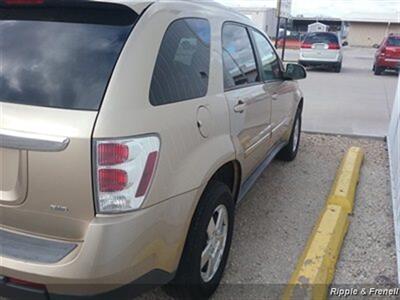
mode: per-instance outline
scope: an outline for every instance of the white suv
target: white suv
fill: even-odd
[[[334,33],[330,32],[313,32],[307,34],[304,39],[301,45],[300,50],[300,54],[299,63],[306,67],[309,66],[321,66],[331,68],[336,72],[341,72],[343,56],[342,52],[342,48],[340,44],[338,36]]]

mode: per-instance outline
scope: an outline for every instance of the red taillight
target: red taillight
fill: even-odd
[[[14,285],[27,287],[30,288],[44,290],[46,289],[46,286],[42,284],[35,283],[23,280],[10,277],[8,279],[7,277],[7,282]]]
[[[109,144],[100,144],[98,148],[98,164],[102,166],[108,166],[113,165],[120,164],[128,160],[129,156],[129,147],[125,145],[121,144],[111,143]]]
[[[340,45],[336,43],[331,43],[328,45],[328,49],[335,50],[336,50],[340,49]]]
[[[103,169],[99,170],[98,178],[99,188],[100,192],[116,192],[124,190],[127,185],[128,181],[128,175],[126,171],[118,169]]]
[[[160,139],[154,135],[143,136],[120,139],[95,141],[94,148],[95,146],[97,158],[94,162],[94,174],[97,179],[95,183],[96,199],[96,208],[99,213],[121,213],[139,209],[143,202],[149,190],[152,180],[154,176],[160,149]]]
[[[302,43],[301,46],[301,48],[306,49],[311,49],[312,47],[312,45],[307,43]]]
[[[141,197],[145,195],[150,183],[151,179],[153,175],[158,155],[158,151],[156,151],[149,154],[142,177],[139,184],[135,197]]]
[[[37,5],[44,4],[44,0],[4,0],[4,3],[7,5]]]

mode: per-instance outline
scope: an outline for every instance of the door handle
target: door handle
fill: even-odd
[[[239,100],[237,104],[234,106],[234,110],[236,113],[240,113],[244,112],[244,109],[245,111],[247,105],[244,101],[240,100]]]

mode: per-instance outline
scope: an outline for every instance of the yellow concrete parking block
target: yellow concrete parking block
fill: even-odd
[[[361,167],[363,159],[363,153],[361,148],[355,147],[351,147],[345,156],[340,166],[334,183],[332,189],[331,193],[328,199],[328,204],[335,204],[339,205],[343,207],[347,213],[352,213],[354,204],[355,195]]]
[[[349,221],[348,216],[353,210],[355,194],[364,155],[360,148],[352,147],[344,157],[337,173],[327,204],[322,212],[320,217],[314,228],[303,253],[300,257],[282,299],[325,299],[327,296],[327,290],[334,277],[336,263],[339,256],[342,244],[348,228]]]

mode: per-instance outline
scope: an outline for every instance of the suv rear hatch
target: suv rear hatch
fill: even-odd
[[[321,59],[321,60],[328,59],[335,59],[340,48],[338,37],[335,34],[327,32],[315,32],[307,34],[301,46],[302,53],[305,58],[316,59],[316,60]]]
[[[0,5],[0,160],[1,164],[0,181],[0,226],[40,235],[73,240],[82,240],[88,223],[94,216],[92,185],[91,138],[98,111],[117,60],[138,16],[132,9],[121,5],[93,2],[53,1],[59,5],[49,5],[36,1],[6,1],[23,5]]]
[[[386,44],[385,50],[386,56],[387,58],[400,59],[400,36],[389,36],[389,37]]]

